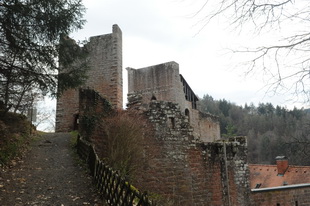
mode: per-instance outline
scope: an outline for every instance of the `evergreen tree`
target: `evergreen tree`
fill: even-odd
[[[75,67],[75,72],[68,70],[66,63],[67,59],[63,59],[63,67],[58,67],[58,60],[60,49],[66,46],[72,47],[72,40],[64,38],[59,45],[61,37],[66,37],[71,32],[81,28],[85,21],[82,18],[85,9],[80,0],[2,0],[0,3],[0,95],[1,109],[6,112],[13,107],[16,111],[25,96],[30,96],[34,93],[49,94],[57,95],[58,72],[63,74],[58,77],[61,83],[64,79],[70,83],[64,85],[61,90],[80,84],[85,79],[84,70],[84,65],[81,67]],[[73,59],[80,59],[82,52],[78,49],[70,50]],[[71,58],[68,62],[73,62]],[[64,74],[72,73],[68,75]]]
[[[302,109],[293,108],[293,110],[289,110],[280,106],[275,107],[270,103],[260,103],[256,108],[252,102],[249,107],[246,103],[244,108],[236,105],[226,100],[214,100],[210,95],[205,95],[203,101],[200,102],[203,109],[207,106],[203,104],[213,105],[212,111],[216,111],[214,114],[219,116],[221,135],[224,137],[239,136],[247,136],[249,149],[248,150],[249,163],[255,163],[274,164],[275,157],[281,155],[287,155],[290,159],[290,163],[298,165],[310,165],[309,154],[310,136],[309,137],[310,120],[310,114]]]

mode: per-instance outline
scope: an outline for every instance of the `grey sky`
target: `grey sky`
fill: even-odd
[[[198,22],[198,18],[189,18],[189,14],[195,12],[200,6],[202,1],[194,3],[181,1],[157,0],[144,1],[140,0],[123,1],[119,0],[84,0],[83,2],[88,9],[85,17],[88,21],[83,30],[77,32],[73,34],[73,38],[83,40],[95,35],[110,33],[113,24],[118,24],[123,32],[123,64],[124,68],[129,67],[138,68],[161,63],[168,61],[177,61],[180,65],[180,71],[200,98],[205,94],[210,94],[217,99],[224,98],[241,105],[252,102],[256,103],[270,101],[275,104],[280,104],[285,103],[283,97],[266,97],[261,89],[263,85],[259,78],[248,77],[244,78],[242,69],[236,70],[232,65],[238,61],[236,57],[232,58],[230,53],[227,53],[226,48],[234,47],[249,40],[242,37],[237,33],[224,28],[225,25],[215,22],[209,25],[197,34],[203,24],[194,25]],[[127,81],[126,72],[124,69],[124,86],[127,87]]]
[[[287,95],[266,95],[266,88],[262,88],[265,83],[261,72],[256,72],[249,76],[244,77],[244,68],[234,66],[245,59],[239,55],[233,55],[227,50],[260,44],[262,39],[268,42],[274,42],[279,31],[273,35],[269,33],[262,37],[256,39],[251,30],[245,28],[240,32],[235,31],[231,28],[227,28],[227,24],[216,19],[201,30],[203,23],[198,22],[203,16],[190,17],[199,9],[205,0],[130,0],[126,1],[118,0],[82,0],[87,9],[85,17],[87,22],[83,29],[73,33],[71,37],[77,40],[84,40],[92,36],[112,33],[112,24],[118,24],[123,32],[123,48],[124,100],[127,100],[127,74],[125,67],[140,68],[175,60],[180,66],[180,71],[196,94],[201,98],[205,94],[211,95],[216,99],[225,99],[240,105],[253,103],[257,106],[259,102],[269,102],[289,108],[305,106],[298,103],[285,101],[291,98]],[[45,105],[52,105],[48,108],[55,108],[55,101],[45,101]]]

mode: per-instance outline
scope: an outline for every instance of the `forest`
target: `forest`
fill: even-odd
[[[200,100],[200,111],[213,114],[218,115],[220,120],[221,136],[223,137],[240,136],[247,136],[248,144],[248,161],[252,164],[275,164],[275,156],[284,155],[288,157],[290,165],[310,165],[310,109],[299,109],[295,107],[290,110],[284,107],[276,106],[271,103],[260,103],[256,106],[252,103],[239,106],[224,99],[216,100],[211,96],[207,94]]]

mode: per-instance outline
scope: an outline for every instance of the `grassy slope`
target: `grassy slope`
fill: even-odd
[[[0,116],[0,167],[7,164],[11,160],[15,157],[21,154],[21,152],[25,150],[29,144],[32,139],[33,135],[31,134],[34,130],[31,125],[27,120],[25,116],[17,114],[8,113],[4,116]]]

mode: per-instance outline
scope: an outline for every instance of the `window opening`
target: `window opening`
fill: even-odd
[[[190,121],[189,110],[187,109],[185,109],[185,115],[187,116],[188,120],[189,123]]]
[[[78,130],[79,124],[79,114],[75,114],[74,117],[73,130]]]
[[[175,118],[173,117],[169,117],[169,127],[173,129],[175,129]]]
[[[190,117],[189,110],[187,109],[185,109],[185,114],[188,118],[189,123],[190,121]]]

